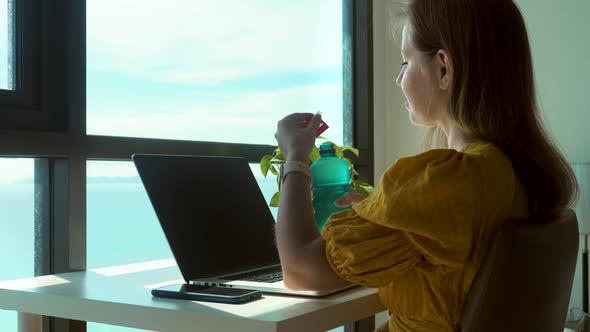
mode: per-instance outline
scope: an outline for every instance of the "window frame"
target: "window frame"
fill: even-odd
[[[35,0],[9,0],[13,12],[9,30],[14,42],[13,67],[15,71],[14,75],[15,85],[14,90],[0,89],[0,128],[35,129],[46,127],[48,116],[39,103],[40,75],[41,64],[34,54],[42,54],[39,58],[43,58],[42,46],[40,42],[41,3]]]
[[[0,94],[0,157],[35,157],[35,191],[36,195],[35,230],[35,276],[86,270],[86,161],[94,160],[130,161],[132,153],[220,155],[243,156],[251,163],[258,163],[262,155],[272,153],[276,147],[272,145],[211,142],[90,135],[86,133],[86,2],[77,0],[55,0],[50,3],[43,0],[14,0],[21,4],[21,29],[32,34],[20,37],[25,56],[18,59],[17,68],[29,68],[23,79],[27,84],[22,95],[15,95],[12,100],[4,93]],[[362,179],[373,184],[373,107],[372,0],[343,0],[343,89],[344,143],[358,148],[362,156],[354,163]],[[81,332],[86,330],[85,322],[44,317],[43,331]],[[345,331],[354,331],[354,324],[345,327]]]

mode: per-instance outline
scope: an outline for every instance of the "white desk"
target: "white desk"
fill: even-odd
[[[150,288],[181,281],[181,275],[177,268],[167,260],[154,263],[135,264],[126,268],[119,268],[77,272],[0,282],[0,308],[26,313],[161,331],[319,331],[326,331],[368,317],[385,310],[379,300],[375,290],[358,287],[319,299],[264,294],[262,299],[237,305],[157,298],[151,296]]]

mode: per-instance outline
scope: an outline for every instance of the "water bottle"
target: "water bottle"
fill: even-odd
[[[336,155],[333,143],[325,143],[320,145],[320,158],[311,165],[312,180],[313,202],[316,220],[318,226],[321,231],[329,216],[334,213],[347,209],[335,205],[335,201],[351,190],[350,182],[351,176],[349,163]]]

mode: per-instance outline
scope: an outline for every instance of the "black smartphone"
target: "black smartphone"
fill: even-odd
[[[231,303],[233,304],[246,302],[261,298],[262,292],[256,290],[252,290],[229,287],[217,287],[197,285],[187,284],[175,284],[163,287],[155,288],[151,290],[152,296],[162,297],[212,302]]]

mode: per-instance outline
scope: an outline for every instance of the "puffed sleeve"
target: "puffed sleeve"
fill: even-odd
[[[402,274],[411,269],[423,259],[420,253],[411,243],[406,235],[402,231],[379,225],[364,219],[351,209],[331,215],[329,223],[325,225],[322,234],[326,241],[326,255],[333,269],[342,277],[350,282],[368,287],[381,287],[389,283],[398,274]]]
[[[397,274],[402,274],[421,263],[429,263],[434,265],[463,266],[469,256],[474,235],[473,224],[480,216],[481,187],[479,166],[474,157],[452,150],[439,149],[426,152],[413,157],[401,158],[385,172],[377,189],[373,194],[351,209],[331,216],[322,233],[326,243],[326,255],[334,270],[348,281],[371,287],[381,287],[392,281]]]

